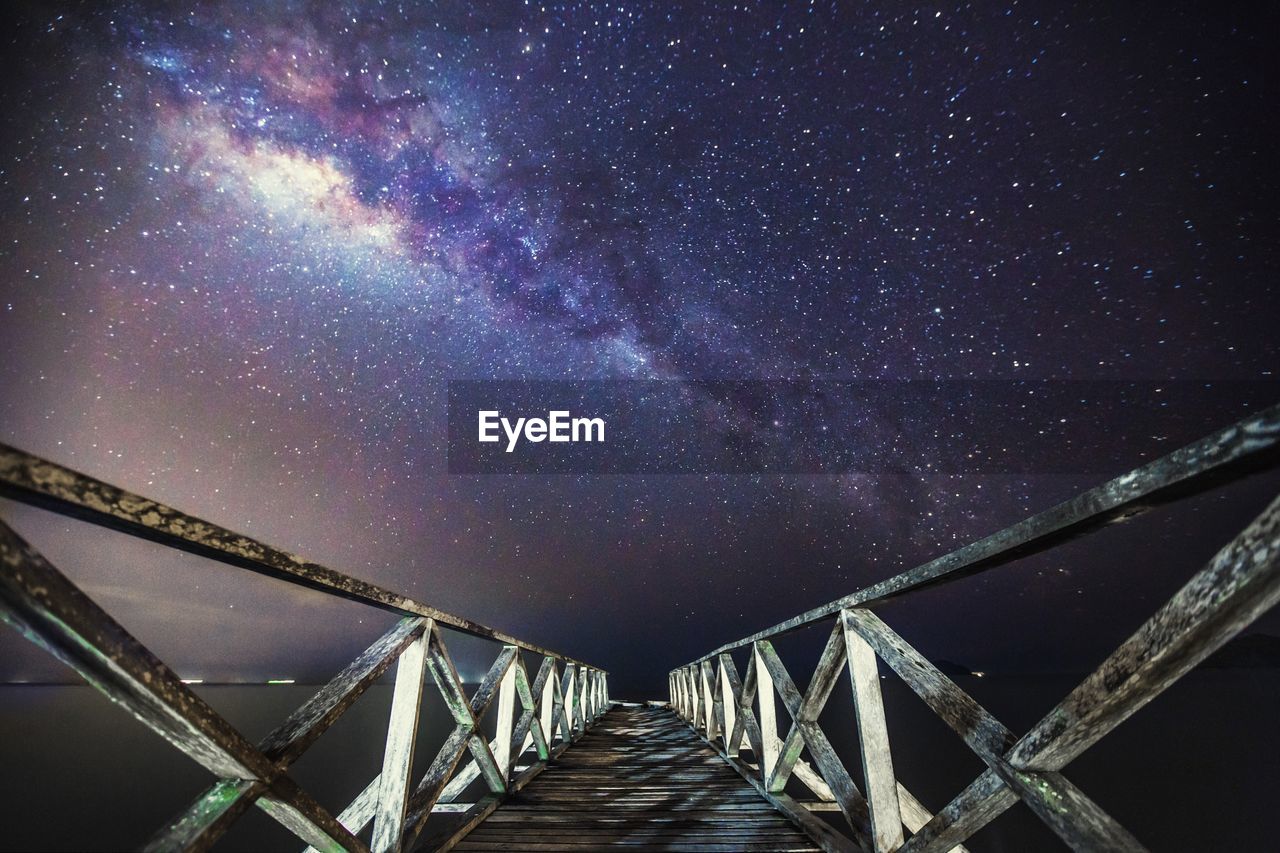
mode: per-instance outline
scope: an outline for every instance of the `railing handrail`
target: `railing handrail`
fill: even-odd
[[[1055,507],[927,563],[708,654],[669,673],[670,705],[768,800],[808,828],[825,849],[913,853],[963,850],[962,843],[1019,800],[1074,850],[1142,851],[1141,842],[1061,774],[1067,765],[1280,602],[1280,497],[1276,498],[1026,733],[1019,737],[870,609],[879,602],[936,583],[949,581],[1061,543],[1110,521],[1124,521],[1146,508],[1204,491],[1211,485],[1275,466],[1280,456],[1280,406],[1273,406]],[[894,771],[880,683],[882,662],[986,765],[981,774],[935,814],[909,792]],[[818,722],[847,665],[866,792],[861,791]],[[803,690],[791,676],[770,638],[829,620],[834,622],[811,678]],[[831,837],[834,830],[807,814],[813,808],[840,810],[852,835]],[[818,799],[799,802],[786,793],[792,778]],[[791,722],[783,738],[775,700],[780,700]],[[748,646],[742,677],[731,651]]]
[[[425,830],[431,829],[430,846],[446,849],[572,746],[610,705],[606,672],[290,554],[49,461],[0,444],[0,495],[242,568],[401,614],[401,619],[255,746],[172,669],[0,519],[0,619],[80,674],[91,685],[215,776],[213,784],[147,842],[146,851],[207,850],[249,807],[259,807],[315,851],[395,853],[416,848]],[[289,767],[393,665],[395,673],[381,772],[337,816],[328,811],[289,775]],[[468,694],[447,647],[444,629],[503,643],[479,686]],[[427,683],[435,687],[453,723],[421,778],[415,784],[413,757],[418,746],[423,692]],[[478,779],[489,792],[472,803],[459,801]],[[496,710],[492,738],[482,723],[492,707]],[[440,812],[457,817],[446,825],[429,819]],[[541,658],[534,670],[524,658],[526,651]],[[359,837],[371,825],[372,844]]]
[[[1047,549],[1111,523],[1123,522],[1154,506],[1194,494],[1276,464],[1280,457],[1280,406],[1277,404],[1028,518],[953,551],[741,639],[725,644],[683,666],[693,666],[762,640],[775,638],[838,615],[842,610],[854,607],[870,607],[895,597],[973,574]]]
[[[607,671],[448,612],[273,547],[259,541],[19,449],[0,442],[0,496],[45,509],[314,590],[366,604],[406,616],[423,616],[463,633],[508,644],[539,655],[590,668],[603,673]]]

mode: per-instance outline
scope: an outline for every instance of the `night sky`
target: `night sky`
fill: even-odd
[[[1009,524],[1103,479],[1095,475],[459,476],[445,470],[445,382],[460,378],[757,379],[1273,379],[1277,360],[1276,11],[1243,5],[1000,3],[922,6],[853,3],[595,4],[444,2],[83,5],[24,4],[7,15],[0,157],[0,439],[340,569],[614,671],[615,693],[659,694],[670,666]],[[1254,482],[1230,499],[1210,495],[1190,507],[887,609],[884,617],[927,653],[998,671],[1090,667],[1182,582],[1275,490]],[[6,504],[13,525],[184,675],[214,679],[327,678],[388,624],[388,616]],[[0,636],[0,678],[57,679],[66,673],[9,631]]]

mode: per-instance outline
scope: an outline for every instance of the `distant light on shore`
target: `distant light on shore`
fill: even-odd
[[[198,678],[193,678],[191,679],[181,679],[182,683],[187,684],[203,684],[205,680]]]
[[[286,685],[295,683],[295,679],[269,679],[266,683],[270,685]]]

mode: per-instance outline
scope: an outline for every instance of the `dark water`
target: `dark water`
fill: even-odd
[[[1154,851],[1273,850],[1268,825],[1280,784],[1280,760],[1274,723],[1280,688],[1280,672],[1272,670],[1194,672],[1067,768],[1066,775]],[[6,686],[0,689],[0,846],[7,850],[111,850],[135,848],[188,804],[211,780],[205,771],[87,687]],[[931,809],[938,809],[982,770],[980,763],[901,683],[885,680],[886,702],[897,770],[905,785]],[[292,775],[325,806],[337,812],[378,772],[391,688],[382,684],[374,686],[292,769]],[[212,686],[198,690],[253,741],[265,734],[315,691],[314,686]],[[963,686],[1015,731],[1023,731],[1074,684],[1071,677],[961,679]],[[993,851],[1057,850],[1063,848],[1020,804],[972,839],[970,849]],[[224,838],[220,850],[298,850],[303,846],[258,810],[251,810]],[[846,700],[838,689],[821,723],[858,779],[855,736]],[[443,705],[426,690],[420,735],[429,746],[418,749],[416,773],[424,770],[448,725]]]
[[[1273,723],[1280,692],[1280,670],[1194,670],[1067,767],[1063,774],[1153,851],[1277,850],[1269,817],[1280,792],[1280,738]],[[905,685],[891,677],[882,682],[897,778],[932,811],[937,811],[979,775],[984,767],[962,742]],[[1015,733],[1025,732],[1078,683],[1078,676],[956,678],[956,682]],[[1068,849],[1020,802],[966,843],[972,851],[1024,851]],[[838,750],[857,781],[856,733],[835,694],[821,723]]]
[[[183,809],[213,780],[209,773],[89,687],[78,686],[0,686],[0,804],[0,848],[7,850],[134,850]],[[335,815],[380,771],[383,741],[390,706],[391,686],[380,682],[369,689],[290,769],[292,777]],[[255,742],[274,728],[319,688],[310,685],[256,686],[200,686],[195,689],[247,737]],[[231,851],[302,850],[303,844],[259,810],[252,809],[236,823],[217,848]],[[415,774],[422,774],[452,723],[435,690],[425,689],[420,722],[419,749],[415,757]]]

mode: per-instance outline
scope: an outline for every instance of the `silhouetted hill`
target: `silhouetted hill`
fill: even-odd
[[[1201,668],[1214,669],[1269,668],[1280,668],[1280,637],[1263,634],[1249,634],[1232,640],[1200,664]]]
[[[942,659],[934,663],[942,673],[950,677],[971,675],[972,671],[970,668],[949,660]]]

